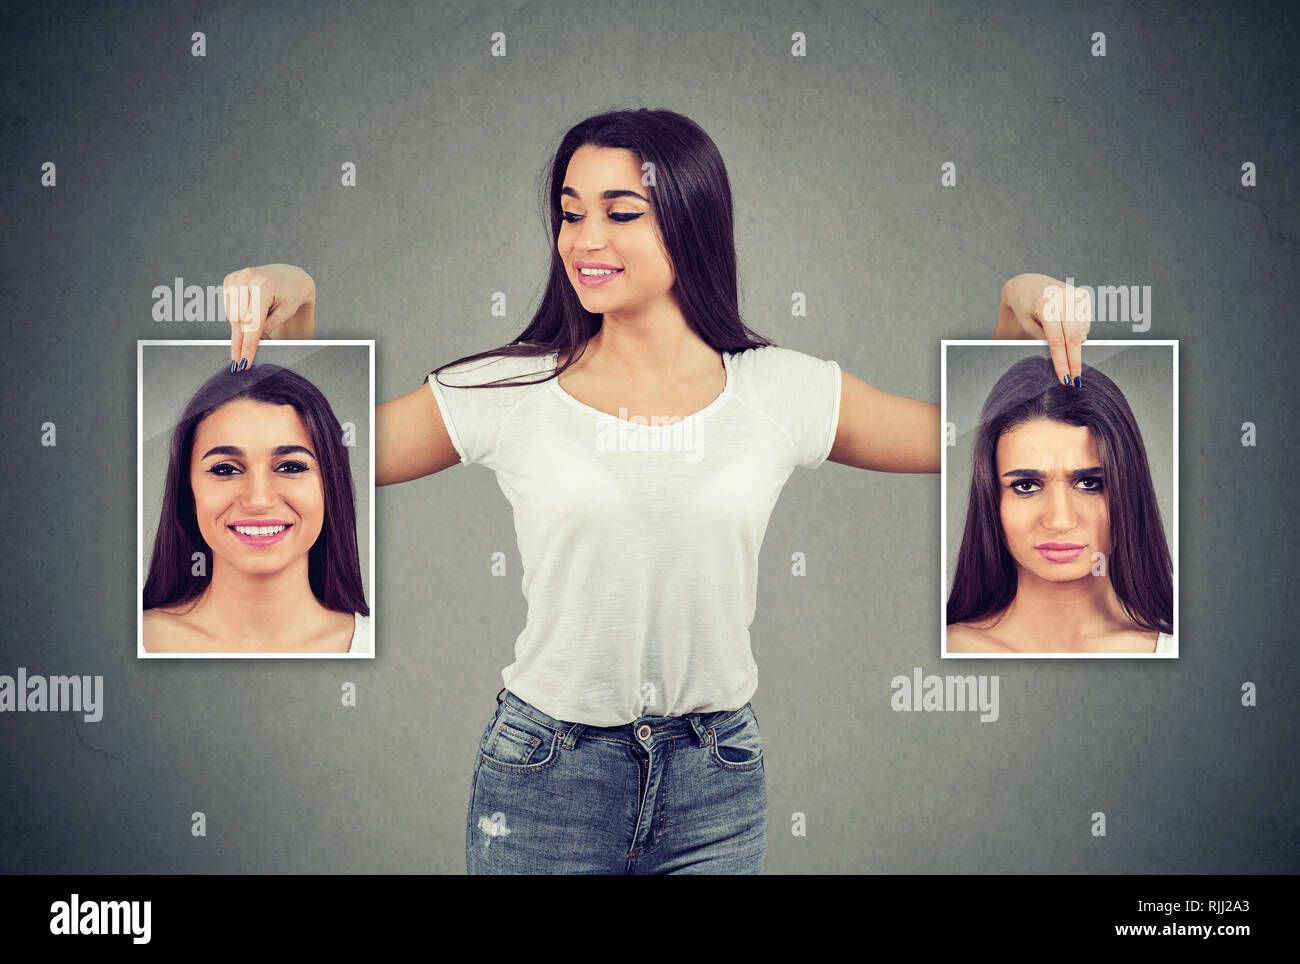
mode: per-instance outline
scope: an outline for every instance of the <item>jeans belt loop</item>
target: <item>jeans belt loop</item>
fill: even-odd
[[[701,718],[701,714],[697,713],[688,714],[688,719],[695,733],[700,746],[708,746],[711,737],[702,725]]]
[[[585,724],[576,723],[568,725],[567,731],[564,734],[564,738],[561,745],[567,749],[573,749],[576,745],[585,728]]]

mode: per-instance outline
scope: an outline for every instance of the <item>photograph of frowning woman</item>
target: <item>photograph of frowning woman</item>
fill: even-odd
[[[1111,378],[1085,363],[1078,388],[1061,384],[1049,357],[1022,358],[1002,375],[984,402],[976,435],[965,527],[947,604],[946,652],[1006,653],[1174,653],[1172,564],[1141,433],[1125,396]]]
[[[320,389],[296,372],[272,363],[232,374],[225,365],[192,396],[172,433],[162,509],[143,593],[142,644],[148,653],[324,654],[329,653],[370,654],[369,612],[360,572],[356,534],[355,493],[340,424]]]

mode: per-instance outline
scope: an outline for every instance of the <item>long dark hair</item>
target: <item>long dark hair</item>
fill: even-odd
[[[642,108],[607,112],[592,116],[569,129],[561,140],[541,194],[542,217],[550,240],[551,264],[544,296],[529,326],[510,344],[451,361],[431,371],[424,381],[451,366],[490,356],[537,357],[559,352],[565,363],[537,382],[498,381],[469,387],[496,387],[537,384],[556,377],[582,356],[573,353],[601,328],[601,315],[586,311],[574,290],[556,244],[562,222],[561,193],[571,156],[583,146],[626,149],[634,153],[641,164],[653,163],[654,181],[648,197],[674,272],[673,293],[690,328],[716,351],[737,352],[774,343],[749,329],[740,317],[731,189],[723,160],[714,142],[693,120],[669,110]]]
[[[309,583],[314,596],[328,609],[369,616],[361,577],[355,527],[355,493],[341,426],[323,394],[309,381],[291,370],[270,363],[232,374],[224,363],[220,371],[206,381],[189,401],[172,433],[162,508],[143,596],[144,610],[187,603],[205,591],[211,580],[212,552],[198,527],[190,478],[191,456],[198,425],[217,409],[239,398],[293,407],[300,416],[313,443],[321,473],[325,514],[321,533],[309,552]],[[208,562],[204,576],[191,575],[193,554],[202,551]]]
[[[1017,571],[1005,540],[1000,517],[1001,490],[996,473],[996,446],[1002,434],[1031,419],[1040,418],[1091,429],[1101,457],[1111,536],[1111,556],[1106,562],[1108,576],[1126,615],[1145,628],[1173,633],[1172,565],[1143,443],[1135,418],[1124,396],[1112,380],[1096,369],[1083,364],[1080,388],[1068,387],[1057,380],[1052,362],[1046,357],[1032,357],[1017,362],[999,379],[984,403],[974,445],[972,478],[963,537],[947,606],[946,624],[977,621],[1004,611],[1016,595]]]

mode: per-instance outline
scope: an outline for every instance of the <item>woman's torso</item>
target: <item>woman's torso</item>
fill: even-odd
[[[428,380],[462,461],[490,468],[513,510],[527,620],[501,677],[510,691],[558,719],[598,726],[622,725],[643,715],[672,716],[740,707],[753,695],[758,679],[748,633],[755,614],[759,550],[776,499],[794,467],[821,465],[833,443],[841,380],[837,364],[785,349],[766,347],[752,351],[700,353],[675,379],[619,378],[621,367],[575,364],[557,377],[537,379],[555,371],[558,355],[503,357],[451,367]],[[523,383],[485,390],[469,386],[517,378]]]

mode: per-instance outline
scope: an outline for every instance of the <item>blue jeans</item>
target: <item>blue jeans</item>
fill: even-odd
[[[493,717],[482,734],[474,769],[466,832],[466,859],[468,874],[563,874],[760,873],[766,852],[767,802],[762,745],[757,721],[750,703],[739,709],[677,717],[647,716],[621,726],[597,727],[554,719],[505,689]]]

